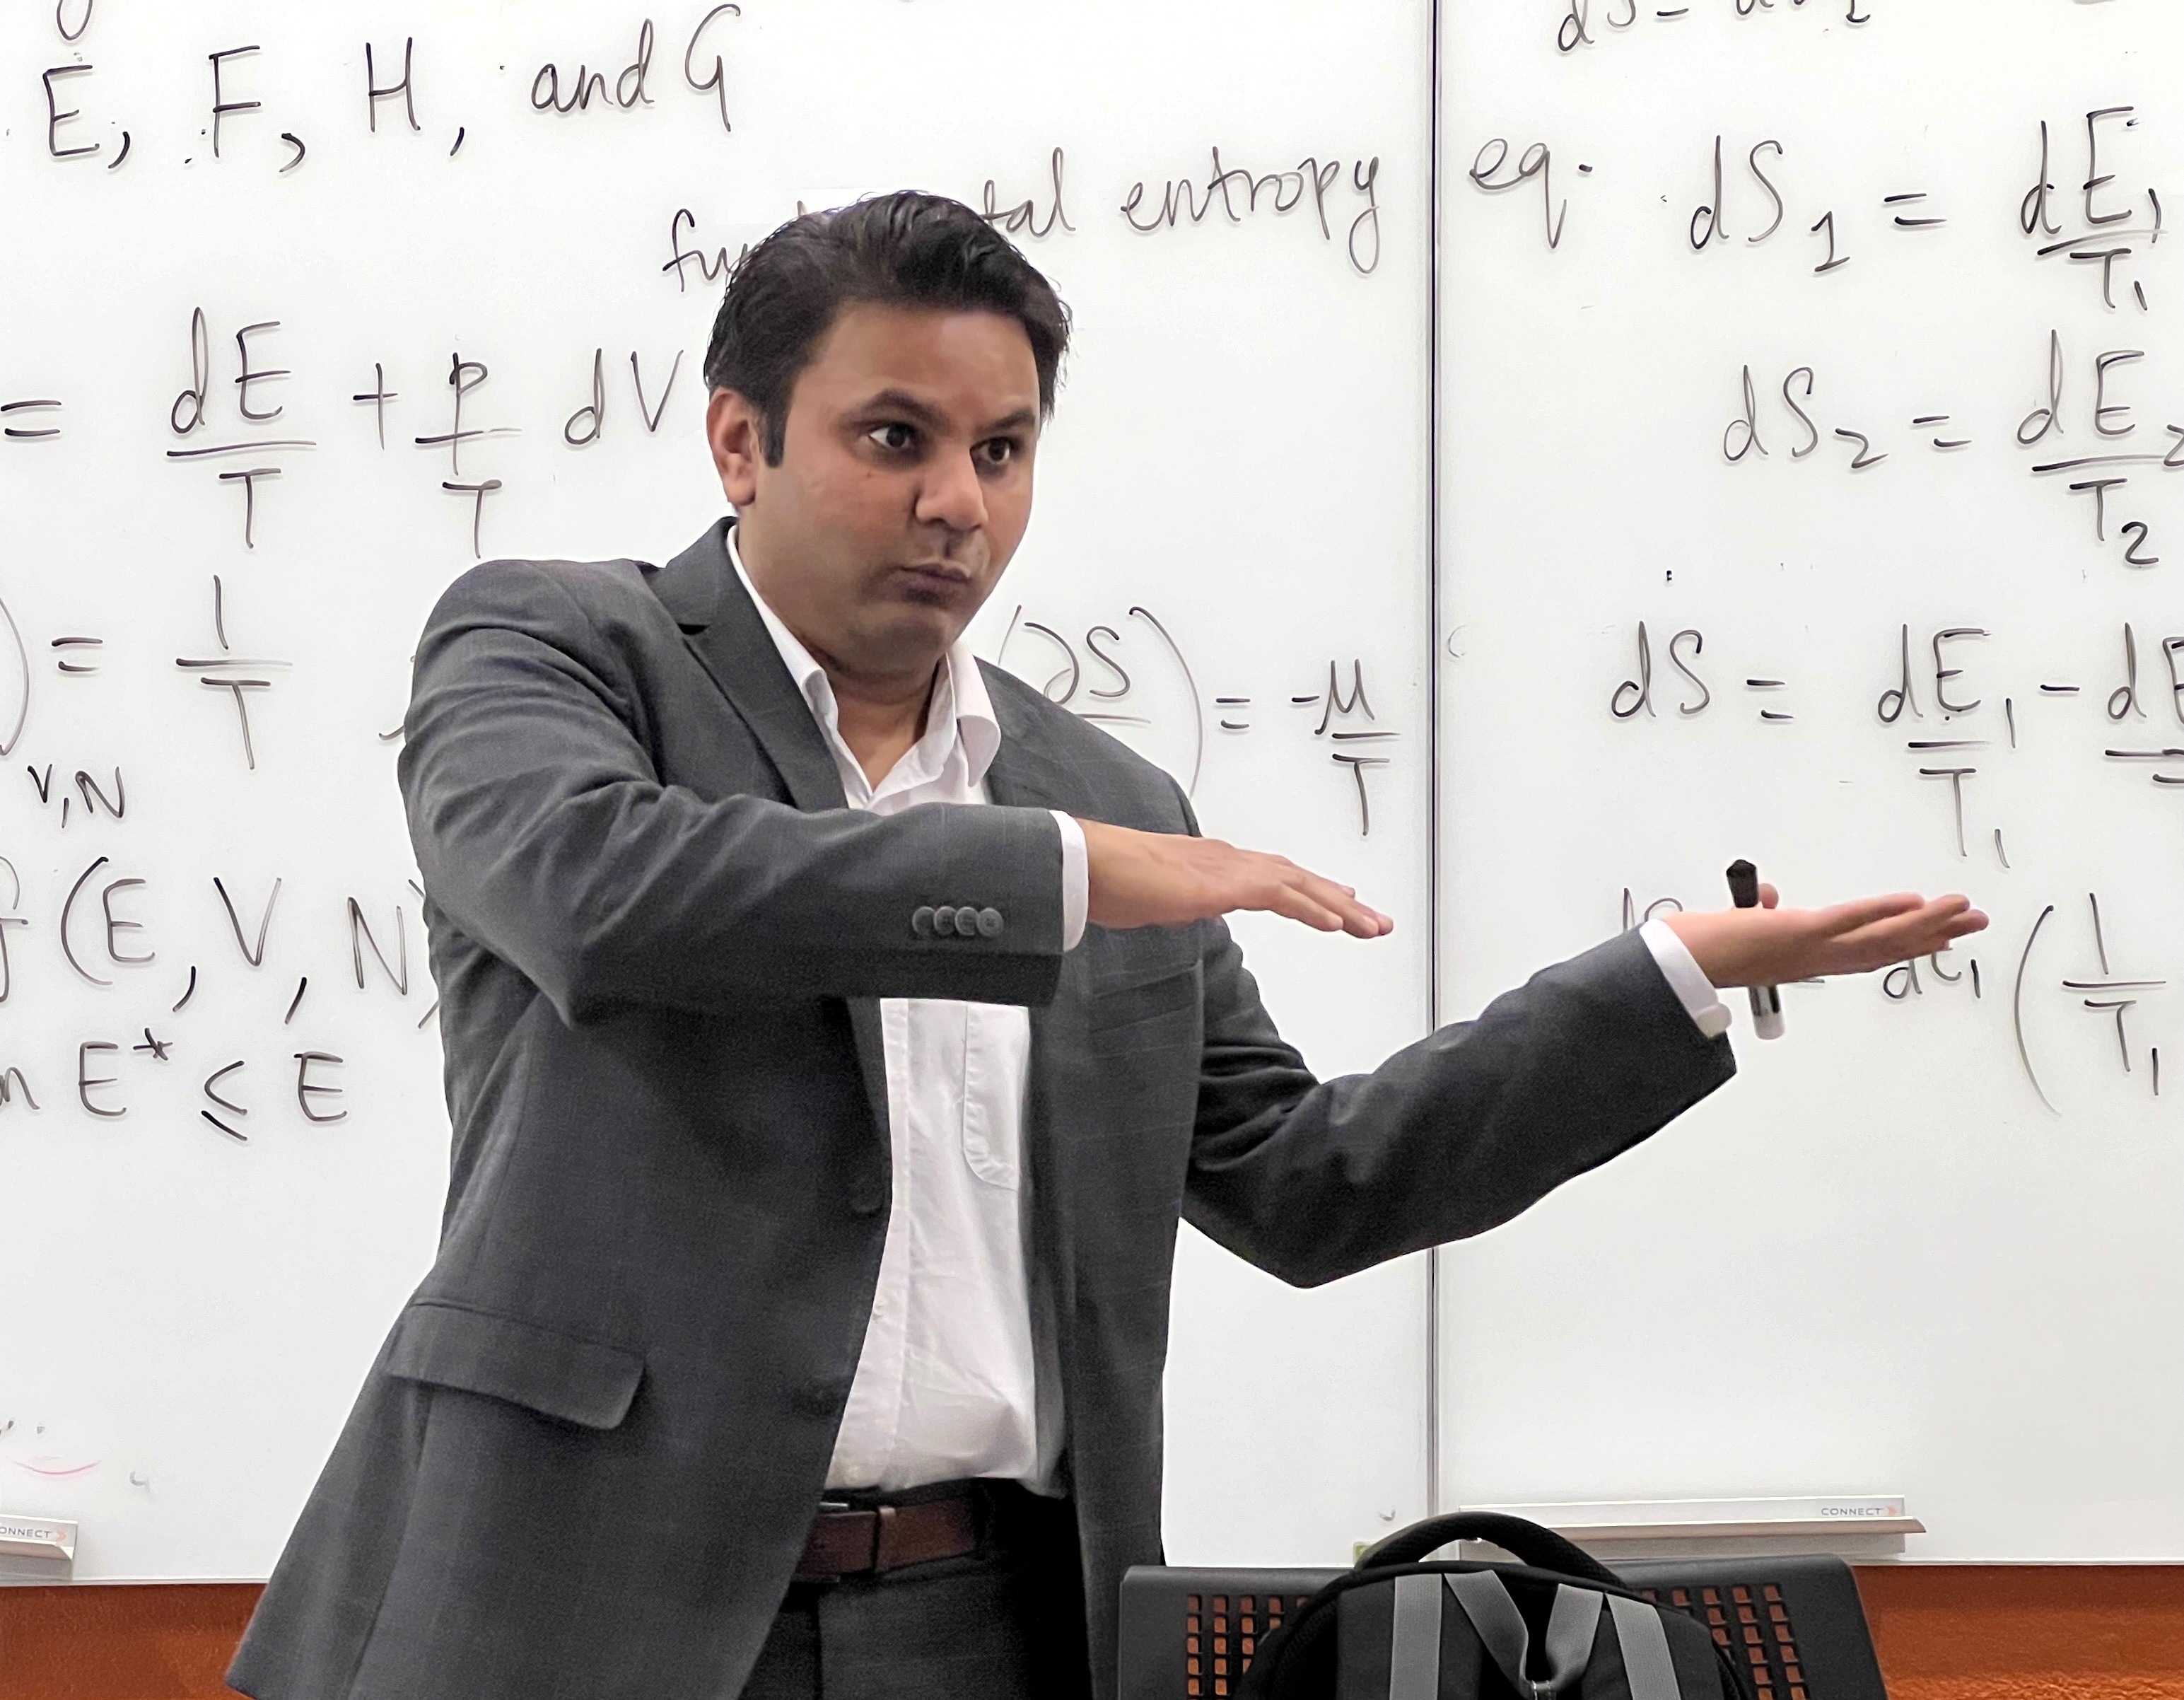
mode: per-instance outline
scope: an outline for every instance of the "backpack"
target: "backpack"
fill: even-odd
[[[1643,1600],[1610,1570],[1555,1532],[1517,1517],[1475,1512],[1433,1518],[1392,1535],[1363,1554],[1352,1569],[1317,1592],[1262,1641],[1236,1691],[1240,1700],[1751,1700],[1744,1676],[1702,1623],[1681,1610]],[[1428,1561],[1426,1555],[1459,1540],[1485,1540],[1524,1562]]]

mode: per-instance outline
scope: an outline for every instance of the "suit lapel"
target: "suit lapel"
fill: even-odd
[[[727,555],[725,542],[729,521],[720,521],[655,576],[652,586],[682,630],[688,646],[761,744],[798,808],[807,812],[847,806],[839,775],[809,705],[801,694]]]
[[[651,577],[652,588],[679,625],[688,646],[764,749],[798,810],[811,812],[847,807],[840,776],[809,705],[798,689],[755,605],[729,560],[725,541],[730,520],[723,519]],[[850,997],[845,1001],[876,1125],[889,1138],[889,1119],[883,1041],[877,1000]]]
[[[1083,808],[1083,785],[1076,783],[1069,769],[1050,753],[1047,741],[1036,721],[1024,713],[1011,688],[1018,683],[1011,677],[1002,688],[993,688],[994,667],[982,661],[978,665],[988,677],[989,695],[1002,735],[986,780],[989,801],[1006,806],[1039,807],[1071,811]]]

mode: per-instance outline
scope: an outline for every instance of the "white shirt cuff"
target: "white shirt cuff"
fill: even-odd
[[[1063,950],[1073,950],[1082,940],[1087,924],[1089,904],[1089,861],[1087,847],[1081,825],[1071,815],[1055,810],[1052,813],[1061,833],[1062,858]]]
[[[1731,1013],[1680,939],[1663,920],[1657,918],[1644,923],[1638,930],[1668,984],[1703,1036],[1711,1039],[1725,1032],[1731,1023]]]

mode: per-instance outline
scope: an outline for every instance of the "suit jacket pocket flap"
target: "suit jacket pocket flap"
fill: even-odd
[[[1087,1015],[1088,1028],[1095,1034],[1162,1017],[1172,1017],[1194,1008],[1202,997],[1196,957],[1157,976],[1117,986],[1095,986]]]
[[[387,1372],[398,1377],[509,1401],[551,1418],[594,1429],[611,1429],[624,1420],[643,1374],[644,1358],[633,1351],[586,1340],[507,1315],[423,1301],[412,1302],[398,1318],[388,1351]]]

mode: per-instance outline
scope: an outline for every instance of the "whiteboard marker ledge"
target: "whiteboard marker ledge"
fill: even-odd
[[[74,1563],[79,1528],[76,1522],[14,1517],[0,1514],[0,1556],[35,1558]]]
[[[1909,1513],[1901,1496],[1849,1496],[1815,1498],[1466,1506],[1465,1510],[1515,1515],[1541,1524],[1576,1542],[1758,1538],[1817,1535],[1899,1536],[1926,1533],[1925,1524]]]

